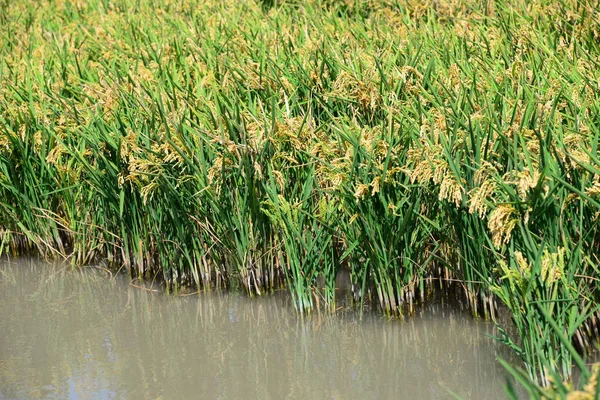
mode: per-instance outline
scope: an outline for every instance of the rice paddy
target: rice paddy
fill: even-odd
[[[373,304],[389,317],[409,317],[417,302],[425,302],[440,285],[460,285],[475,317],[496,320],[500,308],[509,310],[514,327],[499,338],[516,352],[523,364],[508,366],[535,397],[567,397],[574,364],[580,369],[587,394],[596,393],[595,377],[585,364],[585,356],[595,349],[599,333],[600,199],[600,10],[589,0],[480,1],[472,0],[413,1],[409,0],[361,1],[308,0],[231,2],[182,0],[44,0],[16,2],[0,1],[0,254],[36,254],[69,261],[75,266],[101,263],[140,279],[161,277],[171,293],[186,288],[240,287],[251,296],[261,296],[286,286],[299,314],[336,311],[336,276],[341,269],[349,270],[354,301],[359,308]]]

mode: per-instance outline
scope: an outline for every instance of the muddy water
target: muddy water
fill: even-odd
[[[125,277],[112,278],[101,270],[67,271],[64,267],[31,260],[9,261],[0,261],[0,399],[378,399],[435,399],[452,398],[451,393],[474,399],[504,398],[505,372],[494,359],[500,354],[506,356],[501,347],[485,335],[494,333],[493,324],[473,320],[465,312],[439,302],[430,304],[414,317],[403,322],[387,320],[377,315],[367,315],[361,321],[355,311],[341,311],[333,317],[297,318],[284,291],[268,298],[251,299],[235,293],[209,293],[176,297],[132,286]]]

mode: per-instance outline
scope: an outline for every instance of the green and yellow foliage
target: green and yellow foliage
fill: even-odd
[[[37,1],[0,1],[0,253],[33,253],[70,259],[75,266],[106,261],[139,277],[161,274],[171,291],[185,284],[203,287],[242,285],[249,294],[262,294],[286,283],[301,313],[321,306],[335,310],[335,277],[340,268],[349,268],[356,302],[374,301],[387,314],[411,313],[414,302],[425,300],[434,280],[451,278],[463,287],[474,314],[495,319],[499,302],[509,307],[518,334],[503,338],[521,355],[530,375],[547,383],[550,371],[571,375],[571,352],[556,349],[560,339],[545,318],[550,316],[583,352],[598,335],[597,315],[600,242],[600,9],[590,0],[481,1],[343,0],[236,1],[196,0],[41,0]]]

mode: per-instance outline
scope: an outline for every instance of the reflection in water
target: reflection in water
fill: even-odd
[[[503,398],[504,371],[494,358],[501,347],[484,335],[494,333],[493,324],[474,321],[466,314],[441,303],[431,304],[415,317],[403,321],[389,321],[377,315],[364,316],[362,322],[355,311],[341,312],[333,316],[298,318],[284,291],[269,297],[252,299],[233,293],[216,292],[177,297],[135,288],[124,278],[109,279],[102,271],[94,269],[66,272],[66,268],[30,260],[0,261],[0,398],[143,399],[157,398],[168,399],[200,398],[213,399],[325,399],[450,398],[449,390],[465,398]]]

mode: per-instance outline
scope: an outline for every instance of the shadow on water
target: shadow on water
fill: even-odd
[[[179,297],[132,286],[127,278],[118,276],[112,279],[103,271],[91,268],[77,271],[33,260],[0,261],[0,398],[143,399],[147,398],[284,399],[304,398],[317,399],[451,398],[449,390],[465,398],[504,398],[505,372],[495,359],[498,355],[509,358],[507,351],[487,336],[495,334],[494,324],[471,319],[469,313],[439,299],[431,302],[405,321],[389,320],[374,313],[366,313],[361,321],[356,310],[345,309],[332,316],[316,315],[299,319],[285,290],[268,297],[253,299],[232,292],[211,292]]]

